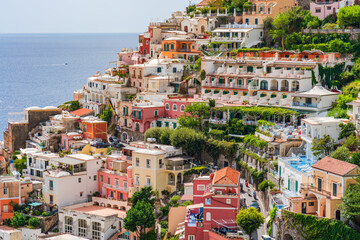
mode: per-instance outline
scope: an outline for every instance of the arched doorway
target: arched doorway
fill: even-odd
[[[336,210],[335,213],[335,218],[336,220],[340,220],[341,218],[341,214],[340,210]]]
[[[169,173],[168,176],[168,185],[175,185],[175,175],[173,173]]]
[[[293,237],[289,234],[285,234],[284,236],[284,240],[293,240]]]
[[[185,32],[188,32],[188,26],[185,26],[184,29]]]
[[[127,132],[123,132],[122,135],[122,141],[125,142],[127,141],[128,137],[128,136]]]
[[[204,33],[205,31],[205,26],[201,26],[201,33]]]

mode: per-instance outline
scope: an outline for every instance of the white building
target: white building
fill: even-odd
[[[86,202],[89,196],[98,191],[97,171],[102,167],[102,159],[93,156],[82,154],[72,154],[65,157],[57,159],[59,166],[56,170],[48,170],[43,173],[44,182],[43,193],[44,199],[47,204],[56,205],[60,208],[66,206],[79,203]]]
[[[98,206],[93,205],[93,202],[86,203],[80,204],[65,207],[59,210],[59,232],[74,234],[75,236],[84,237],[88,239],[99,240],[108,240],[124,226],[123,221],[126,215],[126,212],[117,209]]]
[[[111,103],[113,108],[116,109],[119,101],[128,99],[126,98],[132,94],[136,94],[137,89],[132,87],[127,87],[125,84],[125,80],[122,80],[117,77],[113,77],[109,75],[96,74],[88,79],[87,84],[83,88],[83,92],[84,96],[79,100],[83,107],[94,110],[95,114],[99,114],[101,108],[103,104],[107,104]]]
[[[52,166],[58,166],[57,158],[58,159],[60,158],[58,154],[53,153],[49,152],[32,152],[34,153],[29,152],[27,155],[27,169],[24,169],[23,172],[24,176],[29,177],[32,179],[41,180],[43,180],[43,172],[52,168]]]
[[[295,93],[293,96],[292,103],[292,108],[295,109],[313,111],[323,111],[327,110],[331,108],[333,103],[336,101],[339,94],[338,92],[332,92],[326,89],[319,84],[318,84],[308,91]]]
[[[248,48],[253,47],[257,45],[262,42],[263,33],[263,29],[261,25],[249,25],[245,24],[241,25],[235,24],[227,24],[229,25],[224,25],[219,28],[214,29],[212,32],[215,36],[211,38],[212,44],[219,43],[227,42],[231,43],[229,49],[236,49],[245,47]]]
[[[359,130],[360,128],[360,93],[357,98],[357,99],[352,102],[352,111],[348,111],[348,115],[351,117],[352,121],[355,125],[357,130]]]
[[[313,156],[312,149],[311,151],[312,145],[312,140],[322,138],[327,135],[328,135],[338,143],[339,141],[338,139],[341,129],[339,125],[342,123],[346,124],[350,121],[346,119],[337,119],[333,117],[312,117],[314,118],[301,119],[301,138],[305,143],[305,147],[306,157],[312,161],[316,161],[320,159],[325,156],[319,156],[317,157]]]

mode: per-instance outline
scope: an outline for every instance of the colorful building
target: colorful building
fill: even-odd
[[[314,215],[331,219],[344,220],[341,216],[340,204],[341,204],[347,188],[352,185],[357,184],[356,177],[359,176],[360,170],[359,166],[329,157],[325,157],[312,165],[313,173],[308,185],[301,185],[301,197],[289,198],[291,211],[298,213]]]
[[[98,171],[98,186],[99,192],[103,198],[118,200],[123,201],[127,201],[129,196],[129,190],[133,188],[132,167],[132,161],[127,160],[126,156],[113,154],[106,157],[105,169],[104,167]]]
[[[95,140],[96,139],[101,139],[105,142],[107,142],[107,122],[93,117],[88,117],[81,119],[82,123],[81,123],[84,136],[84,138],[87,138]]]
[[[132,110],[133,131],[143,133],[147,132],[145,131],[150,128],[152,122],[156,122],[158,118],[164,116],[164,105],[154,105],[150,104],[150,102],[146,103],[146,102],[142,104],[135,104],[132,108],[133,112]]]
[[[221,239],[225,237],[239,237],[236,231],[229,231],[232,230],[237,230],[238,227],[235,221],[237,215],[240,208],[240,173],[232,168],[226,167],[209,176],[204,176],[194,179],[193,191],[194,195],[194,205],[188,206],[188,210],[185,222],[185,239],[200,240],[217,239]],[[220,227],[228,230],[223,233],[217,232]],[[213,234],[218,237],[214,238]]]
[[[195,59],[201,56],[201,52],[197,49],[197,45],[195,41],[195,40],[176,37],[172,37],[166,39],[162,41],[162,58],[175,59],[184,59],[188,60],[191,56],[194,60]]]
[[[0,179],[0,220],[2,221],[10,218],[14,215],[13,204],[17,204],[21,205],[25,203],[26,198],[29,197],[29,193],[33,190],[32,187],[32,182],[29,180],[19,180],[12,176],[2,176]]]

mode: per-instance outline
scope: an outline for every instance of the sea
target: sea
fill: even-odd
[[[103,72],[107,68],[116,66],[117,52],[124,48],[131,48],[136,49],[138,40],[138,34],[132,34],[121,33],[117,34],[0,34],[0,140],[3,139],[3,132],[7,127],[8,120],[21,120],[21,116],[19,113],[23,112],[24,108],[35,106],[43,107],[48,106],[57,106],[67,101],[72,100],[72,94],[74,90],[81,89],[86,82],[87,78],[99,71]]]

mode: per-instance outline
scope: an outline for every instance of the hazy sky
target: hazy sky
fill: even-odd
[[[102,33],[125,32],[145,32],[148,22],[162,20],[171,16],[172,11],[183,10],[189,4],[189,0],[0,0],[0,33]]]

